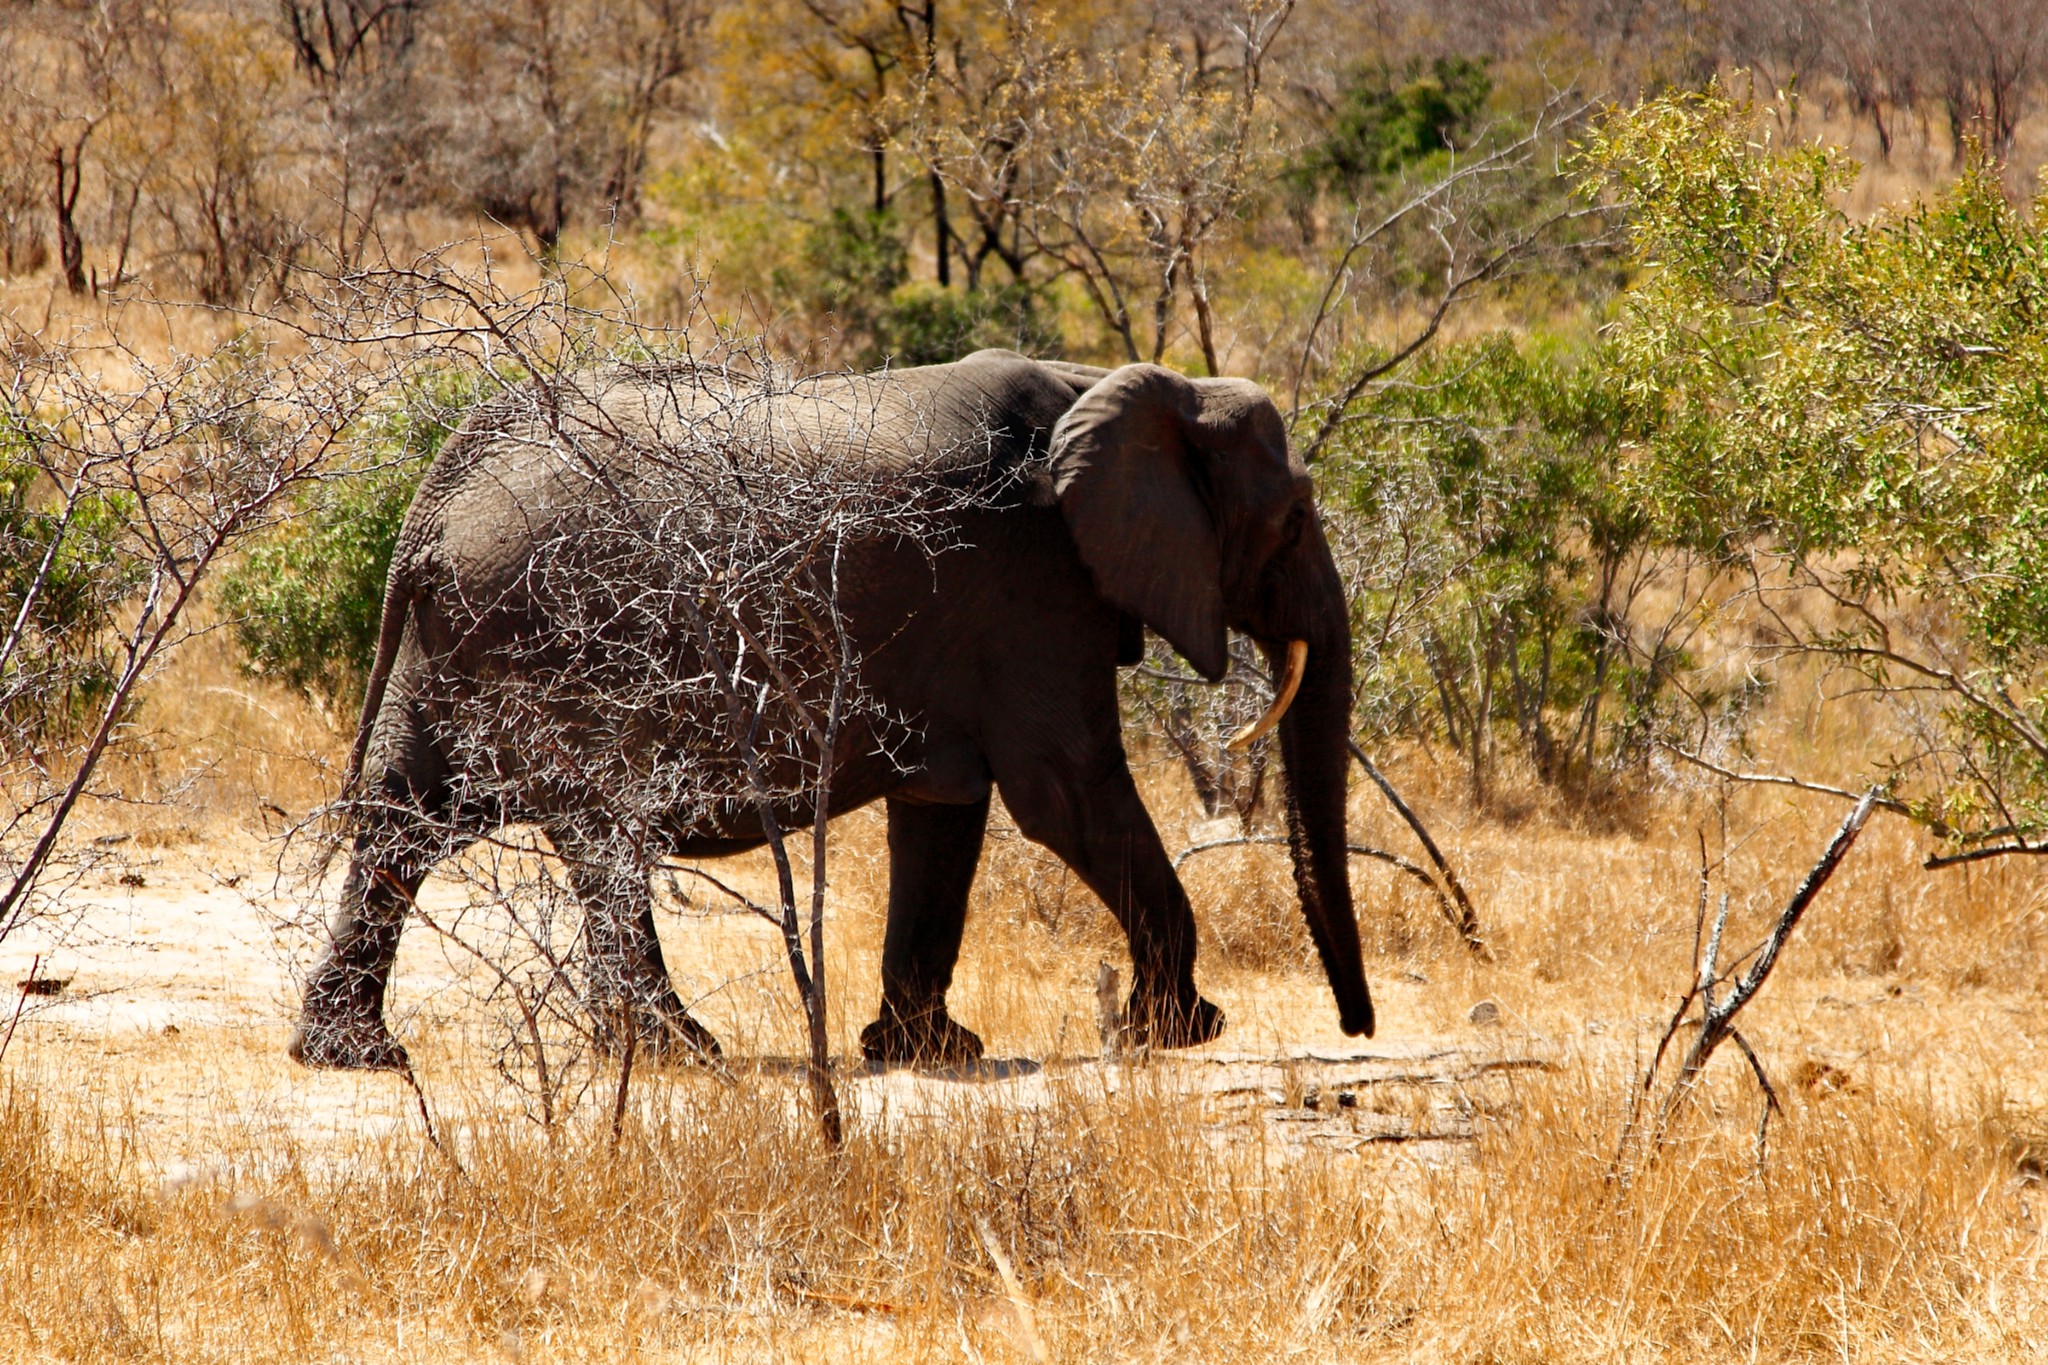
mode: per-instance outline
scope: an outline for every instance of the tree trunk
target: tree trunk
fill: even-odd
[[[1221,370],[1215,344],[1211,303],[1199,271],[1191,265],[1186,274],[1198,326],[1198,335],[1207,371],[1211,377],[1221,376]]]
[[[949,287],[951,282],[950,261],[951,231],[947,208],[947,201],[944,183],[937,171],[933,170],[929,175],[933,204],[936,256],[936,282],[941,288]]]
[[[52,198],[56,221],[61,273],[68,291],[74,295],[84,295],[88,288],[84,265],[82,238],[76,223],[76,207],[80,192],[82,151],[90,130],[68,148],[60,144],[53,148],[51,159],[56,175]]]

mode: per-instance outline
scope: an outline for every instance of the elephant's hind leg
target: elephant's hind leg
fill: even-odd
[[[987,797],[967,805],[925,805],[892,798],[887,804],[890,869],[889,904],[882,963],[883,990],[879,1017],[861,1032],[862,1050],[869,1060],[899,1064],[942,1065],[974,1062],[982,1056],[982,1040],[951,1018],[944,1001],[961,947],[969,896],[984,837],[990,802]]]
[[[288,1047],[291,1057],[312,1068],[406,1071],[409,1058],[388,1030],[384,1017],[385,996],[406,916],[427,873],[449,846],[450,777],[447,767],[408,716],[402,714],[392,721],[394,742],[377,750],[385,761],[371,792],[352,817],[357,827],[348,870],[328,942],[305,988],[300,1020]]]
[[[550,836],[566,865],[572,890],[583,910],[585,983],[594,1032],[600,1046],[615,1053],[623,1052],[629,1028],[636,1047],[665,1060],[700,1061],[718,1057],[721,1048],[712,1034],[690,1015],[673,987],[656,931],[647,864],[618,850],[611,839],[582,837],[570,831],[550,830]]]
[[[299,1021],[288,1046],[289,1056],[306,1066],[325,1069],[405,1071],[409,1064],[405,1049],[391,1035],[384,1019],[384,997],[404,918],[425,875],[422,860],[391,857],[377,837],[359,834],[327,946],[306,986]]]
[[[350,864],[328,943],[307,984],[300,1019],[288,1048],[293,1059],[313,1068],[404,1071],[409,1065],[405,1050],[392,1038],[384,1019],[385,994],[404,919],[427,872],[453,843],[452,771],[431,735],[417,700],[417,680],[423,668],[415,642],[408,635],[373,725],[359,803],[351,818],[356,828]]]

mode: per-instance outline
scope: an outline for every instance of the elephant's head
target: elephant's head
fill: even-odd
[[[1053,484],[1071,534],[1103,597],[1162,636],[1208,680],[1219,680],[1227,669],[1226,627],[1256,639],[1275,667],[1279,693],[1262,726],[1277,718],[1287,776],[1287,806],[1295,873],[1304,914],[1332,987],[1346,1033],[1371,1035],[1374,1022],[1348,880],[1345,800],[1351,694],[1350,638],[1346,598],[1313,501],[1309,473],[1289,452],[1282,418],[1264,390],[1246,380],[1185,378],[1159,366],[1131,365],[1113,371],[1086,391],[1058,423],[1050,446]]]

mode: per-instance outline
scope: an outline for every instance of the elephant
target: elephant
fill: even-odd
[[[890,754],[863,738],[834,748],[827,816],[884,800],[889,866],[879,1012],[859,1037],[866,1058],[899,1065],[977,1061],[983,1043],[946,1009],[993,794],[1023,834],[1064,860],[1120,922],[1133,964],[1126,1025],[1134,1040],[1162,1047],[1196,1046],[1221,1034],[1224,1016],[1195,986],[1196,926],[1188,899],[1136,786],[1122,740],[1117,669],[1137,662],[1149,628],[1212,684],[1227,671],[1227,630],[1249,635],[1275,667],[1277,700],[1259,725],[1279,732],[1294,883],[1346,1034],[1370,1036],[1375,1026],[1346,866],[1347,738],[1352,689],[1348,602],[1301,461],[1290,453],[1282,416],[1257,384],[1137,364],[1104,370],[989,349],[948,364],[793,380],[756,396],[755,410],[875,477],[927,464],[986,491],[945,511],[948,547],[933,554],[880,535],[845,551],[846,625],[865,690],[904,725]],[[489,802],[466,797],[452,729],[491,673],[501,686],[575,664],[507,663],[506,638],[544,638],[553,626],[533,590],[535,546],[579,501],[547,444],[489,403],[466,418],[424,475],[393,552],[377,650],[350,765],[351,790],[363,795],[339,907],[307,986],[289,1053],[308,1067],[404,1070],[410,1063],[384,1020],[385,989],[410,901],[435,859],[507,822],[538,823],[553,843],[585,912],[585,951],[619,995],[634,1041],[682,1060],[717,1055],[718,1043],[688,1012],[671,983],[653,920],[652,860],[718,857],[762,846],[769,827],[749,803],[659,820],[646,866],[624,870],[578,853],[609,837],[603,799],[545,776],[535,746],[505,735],[488,760],[504,779]],[[665,449],[664,424],[708,386],[650,366],[614,365],[590,380],[585,415],[596,454],[576,476],[631,495],[636,470]],[[661,742],[647,725],[573,716],[630,758]],[[777,796],[780,828],[802,829],[814,815],[799,793]],[[857,439],[843,433],[839,415],[855,400],[872,416]]]

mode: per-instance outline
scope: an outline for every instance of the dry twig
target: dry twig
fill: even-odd
[[[1875,786],[1864,793],[1795,892],[1762,944],[1739,960],[1750,964],[1739,976],[1719,966],[1730,900],[1724,893],[1710,928],[1706,921],[1710,872],[1702,846],[1701,886],[1696,920],[1695,977],[1677,1006],[1635,1090],[1612,1165],[1614,1175],[1625,1177],[1624,1163],[1640,1117],[1641,1106],[1654,1087],[1664,1059],[1695,1000],[1700,1006],[1698,1017],[1690,1021],[1697,1031],[1657,1109],[1657,1117],[1648,1140],[1649,1159],[1654,1161],[1667,1136],[1672,1119],[1693,1090],[1719,1045],[1733,1038],[1749,1065],[1766,1100],[1757,1133],[1759,1167],[1764,1160],[1770,1115],[1782,1110],[1778,1095],[1754,1049],[1735,1025],[1738,1014],[1758,993],[1776,963],[1790,935],[1857,838],[1880,797]],[[1716,991],[1732,979],[1733,984],[1726,997],[1716,1000]]]
[[[1035,1311],[1010,1262],[986,1221],[977,1218],[975,1225],[981,1241],[997,1270],[1016,1317],[1020,1334],[1033,1359],[1041,1365],[1050,1365],[1051,1355],[1038,1329]]]
[[[1491,960],[1492,954],[1481,933],[1475,909],[1455,872],[1420,818],[1355,741],[1349,741],[1350,753],[1415,834],[1435,867],[1458,910],[1451,922],[1469,951],[1483,960]]]

